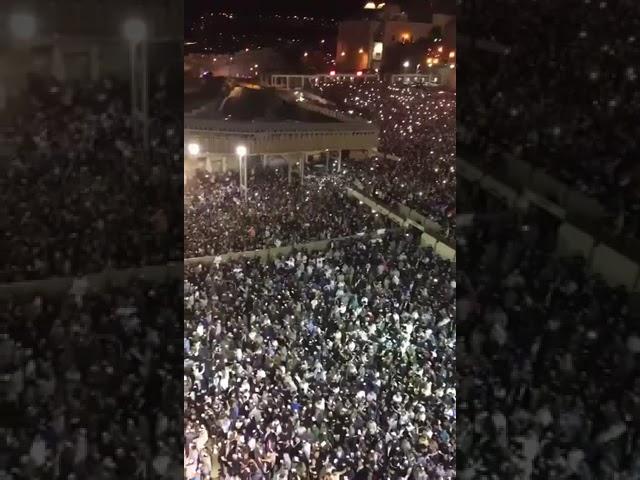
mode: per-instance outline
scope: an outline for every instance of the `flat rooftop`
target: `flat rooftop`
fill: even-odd
[[[338,120],[300,107],[293,102],[285,100],[275,88],[265,87],[255,88],[216,79],[209,81],[204,81],[199,91],[191,93],[185,100],[185,107],[188,116],[194,120],[207,120],[237,122],[277,123],[290,122],[321,124],[342,123]]]

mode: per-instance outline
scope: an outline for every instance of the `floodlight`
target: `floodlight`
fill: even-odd
[[[189,143],[187,148],[190,155],[195,156],[199,154],[200,152],[200,145],[197,143]]]
[[[123,30],[125,38],[131,42],[136,43],[140,42],[147,37],[147,27],[145,22],[137,18],[128,19],[124,24]]]
[[[22,40],[27,40],[33,38],[36,32],[36,19],[32,14],[26,13],[15,13],[9,16],[9,25],[11,32],[15,38]]]

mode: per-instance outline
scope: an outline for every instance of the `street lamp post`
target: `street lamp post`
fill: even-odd
[[[30,59],[24,52],[31,47],[31,43],[37,35],[37,19],[33,14],[26,12],[13,12],[8,17],[8,25],[5,26],[10,33],[14,44],[17,48],[11,49],[7,55],[8,62],[12,65],[12,68],[3,69],[0,73],[0,111],[6,108],[8,99],[14,92],[10,85],[24,84],[24,81],[16,81],[29,67],[25,65],[25,60]]]
[[[147,27],[145,22],[137,18],[132,18],[125,22],[123,28],[125,37],[129,42],[131,78],[131,105],[132,129],[134,137],[138,136],[137,120],[141,109],[143,116],[143,140],[145,152],[148,151],[148,73],[147,45],[146,43],[147,37]],[[138,99],[139,88],[137,74],[137,49],[141,44],[142,68],[142,86],[142,98],[139,106]]]
[[[236,148],[236,155],[238,156],[239,164],[239,168],[240,186],[243,196],[243,200],[246,202],[248,198],[247,171],[247,150],[246,146],[242,145],[238,145]]]
[[[142,55],[142,106],[143,128],[143,143],[145,152],[149,152],[149,84],[148,61],[148,42],[143,41],[141,45]]]
[[[131,115],[132,131],[134,138],[137,137],[137,124],[136,119],[138,107],[137,109],[137,84],[136,79],[137,77],[135,73],[136,71],[136,50],[135,43],[130,42],[129,46],[130,58],[130,78],[131,100]]]

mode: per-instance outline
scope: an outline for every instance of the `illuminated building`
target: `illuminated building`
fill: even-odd
[[[398,5],[391,3],[381,3],[367,2],[364,7],[359,18],[340,22],[339,26],[336,55],[336,67],[338,71],[347,72],[373,70],[381,67],[385,49],[396,43],[412,43],[422,38],[428,38],[436,26],[444,33],[455,20],[455,16],[441,13],[429,14],[427,5],[420,14],[402,11]],[[425,17],[430,17],[431,21],[424,21]],[[455,36],[455,27],[453,31]]]

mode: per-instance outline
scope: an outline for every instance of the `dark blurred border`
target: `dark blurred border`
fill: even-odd
[[[0,411],[0,470],[16,478],[180,478],[182,474],[182,383],[183,91],[183,0],[3,0],[0,5],[0,281]],[[132,78],[136,78],[139,106],[132,121]],[[136,43],[136,70],[132,70],[131,51]],[[142,86],[145,70],[148,80],[145,96]]]

